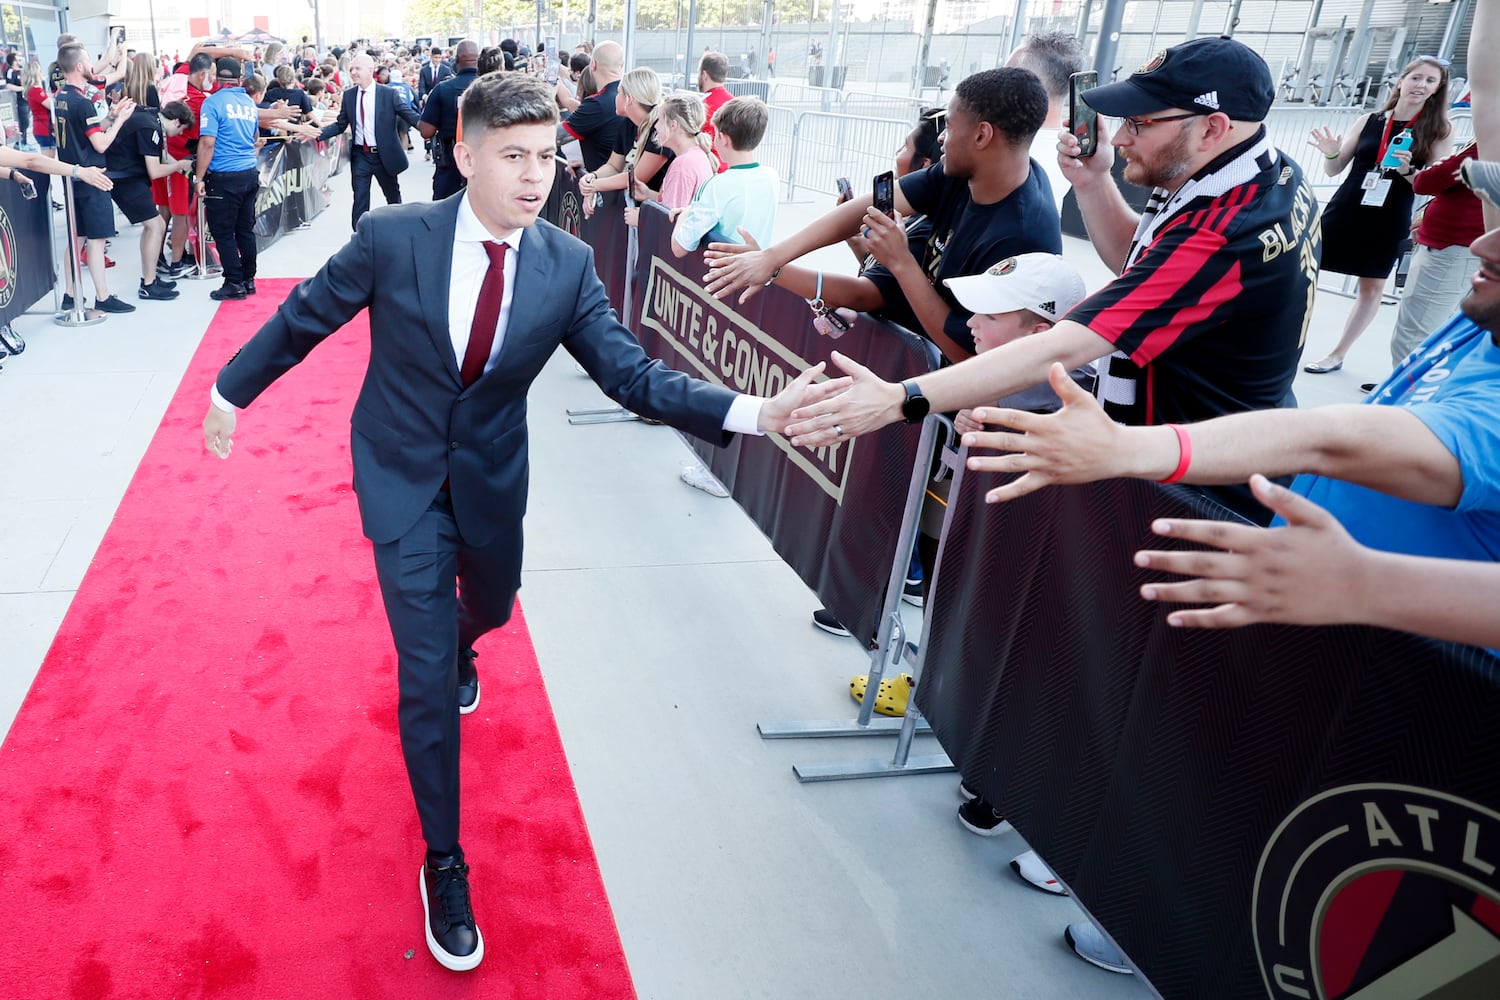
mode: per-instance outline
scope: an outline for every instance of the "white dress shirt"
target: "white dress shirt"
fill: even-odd
[[[377,145],[375,138],[375,116],[376,112],[375,85],[358,90],[354,127],[356,144],[373,147]],[[363,127],[361,127],[361,116],[363,120]],[[364,110],[361,115],[360,106]]]
[[[517,229],[497,241],[474,213],[466,190],[459,203],[452,252],[452,265],[449,289],[449,332],[456,362],[461,367],[468,343],[481,287],[489,265],[489,257],[482,244],[489,242],[506,242],[503,299],[491,352],[483,370],[487,373],[493,368],[502,350],[512,311],[516,275],[522,246],[527,237],[527,229]],[[723,429],[735,433],[761,435],[758,423],[764,398],[740,394],[734,399],[723,423]],[[215,406],[231,413],[237,409],[220,394],[215,384],[211,389],[211,400]]]

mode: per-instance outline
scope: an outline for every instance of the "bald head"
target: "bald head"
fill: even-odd
[[[597,84],[619,79],[623,72],[623,50],[619,43],[606,41],[597,44],[592,55],[594,67],[594,77]]]
[[[480,50],[478,43],[472,40],[463,40],[455,47],[455,65],[460,69],[476,66],[478,62]]]

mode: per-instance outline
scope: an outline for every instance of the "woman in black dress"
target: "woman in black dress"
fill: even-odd
[[[1377,313],[1385,283],[1409,233],[1414,196],[1409,178],[1426,164],[1448,155],[1450,129],[1447,114],[1449,76],[1446,64],[1431,57],[1419,57],[1407,65],[1384,107],[1378,112],[1361,116],[1347,135],[1335,137],[1327,126],[1313,131],[1309,142],[1325,155],[1325,171],[1333,177],[1349,166],[1349,174],[1325,207],[1322,217],[1322,270],[1357,276],[1359,280],[1357,297],[1336,347],[1323,359],[1304,368],[1317,375],[1341,369],[1346,354]],[[1399,137],[1409,131],[1410,147],[1402,151]],[[1381,167],[1389,148],[1397,165]]]

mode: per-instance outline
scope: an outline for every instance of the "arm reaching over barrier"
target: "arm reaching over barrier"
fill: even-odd
[[[1175,627],[1221,629],[1257,623],[1316,625],[1361,624],[1404,630],[1442,640],[1491,647],[1500,646],[1500,619],[1492,613],[1500,594],[1500,565],[1463,560],[1426,558],[1381,552],[1358,544],[1327,510],[1258,474],[1249,480],[1253,495],[1287,523],[1282,527],[1262,528],[1211,520],[1159,519],[1151,525],[1156,534],[1211,546],[1220,551],[1139,551],[1134,560],[1141,567],[1192,577],[1182,582],[1143,584],[1140,595],[1150,601],[1215,605],[1208,608],[1171,611],[1167,622]]]
[[[1112,423],[1091,395],[1077,388],[1060,365],[1053,365],[1049,381],[1065,405],[1056,415],[1042,415],[992,408],[975,409],[974,420],[1007,429],[963,435],[966,446],[1006,452],[998,457],[970,456],[970,470],[1022,474],[1020,478],[988,492],[988,502],[1005,502],[1049,485],[1081,483],[1113,478],[1135,478],[1199,484],[1238,483],[1258,472],[1270,475],[1312,473],[1360,485],[1418,503],[1455,507],[1465,485],[1458,460],[1417,414],[1400,406],[1335,405],[1311,410],[1275,409],[1236,414],[1186,426],[1129,427]]]

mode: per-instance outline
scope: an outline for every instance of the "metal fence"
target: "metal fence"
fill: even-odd
[[[824,193],[836,193],[836,179],[842,177],[850,178],[858,189],[863,187],[861,180],[891,169],[895,154],[912,127],[908,121],[813,112],[803,112],[797,116],[792,135],[788,171],[786,175],[788,198],[792,197],[798,187]]]

